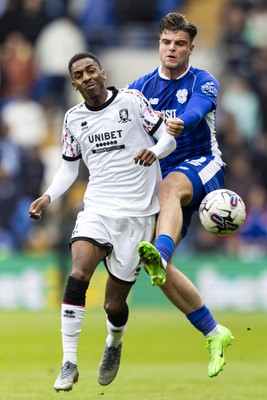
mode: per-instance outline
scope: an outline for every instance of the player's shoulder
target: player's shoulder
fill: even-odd
[[[65,122],[72,121],[70,120],[75,120],[80,113],[84,111],[86,107],[85,108],[85,103],[84,101],[80,103],[79,103],[76,105],[75,105],[69,109],[67,111],[65,114]]]
[[[195,75],[196,80],[202,82],[215,82],[213,83],[217,85],[215,86],[219,86],[219,83],[212,73],[204,69],[197,68],[192,66],[190,66],[189,71],[194,77]]]
[[[134,95],[138,92],[140,91],[137,89],[131,88],[127,86],[127,87],[120,88],[118,89],[119,93],[119,94],[126,95]]]
[[[123,88],[119,89],[119,94],[129,99],[142,99],[144,97],[142,93],[137,89],[134,89],[126,87],[127,88]]]

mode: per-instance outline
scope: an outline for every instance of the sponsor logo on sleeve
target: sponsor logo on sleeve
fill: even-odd
[[[218,92],[215,86],[214,82],[210,81],[211,82],[207,82],[201,86],[201,92],[207,95],[216,97],[218,96]]]

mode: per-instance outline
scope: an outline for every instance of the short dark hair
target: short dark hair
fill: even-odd
[[[198,31],[196,26],[193,23],[189,22],[185,16],[179,13],[175,12],[171,12],[164,16],[161,20],[159,26],[159,33],[160,37],[165,30],[169,30],[174,32],[181,31],[179,30],[184,31],[188,33],[191,41],[192,43]]]
[[[81,59],[88,58],[90,58],[94,60],[99,67],[101,71],[102,69],[102,67],[100,62],[97,56],[92,53],[88,52],[82,52],[74,55],[70,60],[68,64],[68,67],[70,75],[71,75],[71,69],[73,64],[77,61]]]

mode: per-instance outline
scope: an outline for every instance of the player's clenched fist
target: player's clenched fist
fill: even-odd
[[[40,219],[41,217],[42,210],[46,208],[49,204],[50,203],[50,199],[49,195],[46,194],[41,197],[36,199],[36,200],[31,203],[29,211],[30,218],[36,219]]]
[[[168,118],[166,122],[166,130],[170,135],[175,136],[179,136],[182,132],[184,128],[184,121],[179,118]]]

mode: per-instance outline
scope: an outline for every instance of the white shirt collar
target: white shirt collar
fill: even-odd
[[[158,69],[159,76],[164,79],[169,80],[170,80],[170,78],[163,74],[162,71],[162,65],[160,65]],[[188,68],[181,76],[180,76],[177,78],[175,79],[178,80],[184,77],[187,73],[191,66],[190,64]]]

